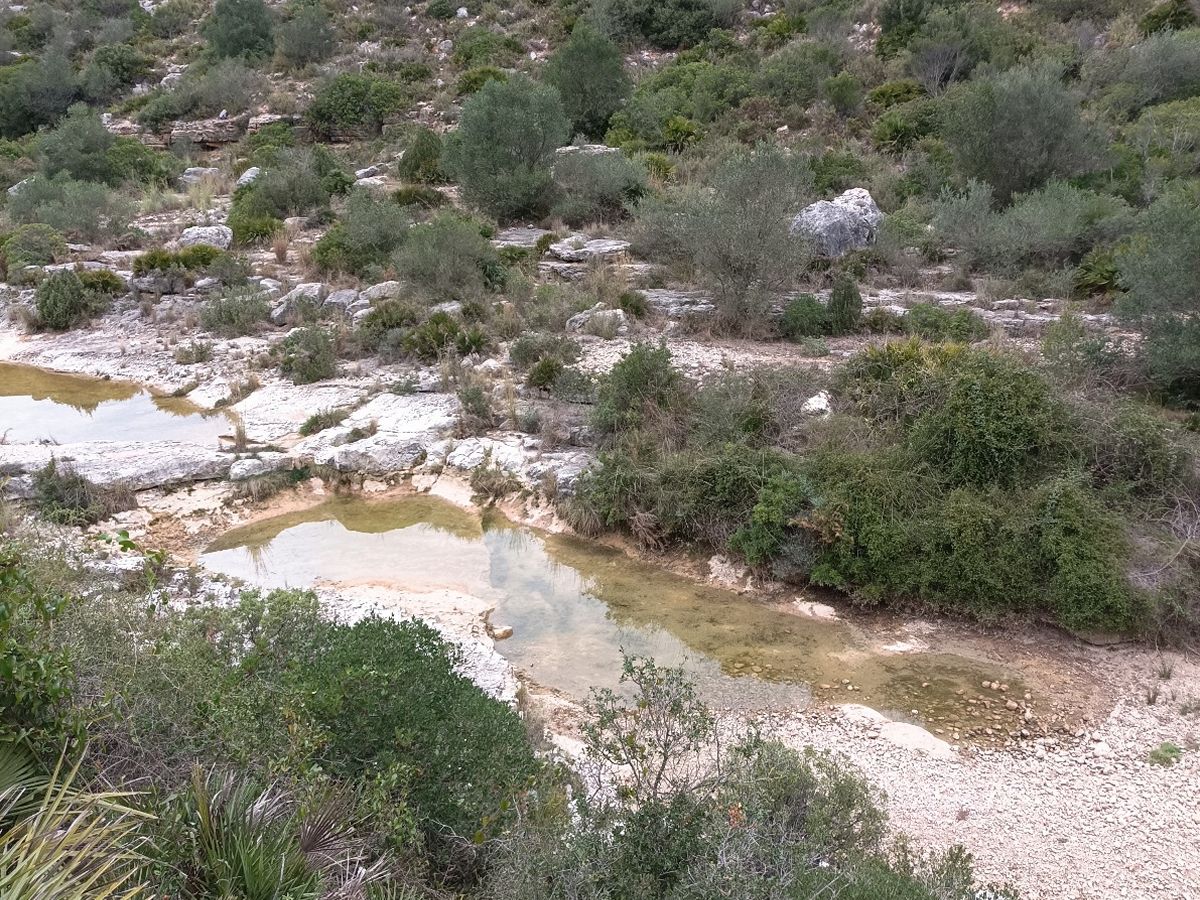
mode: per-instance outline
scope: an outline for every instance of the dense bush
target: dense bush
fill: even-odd
[[[446,179],[441,163],[443,148],[442,141],[437,133],[427,128],[422,127],[417,130],[408,144],[403,156],[396,164],[397,175],[404,180],[420,183],[438,183]]]
[[[171,88],[155,92],[139,111],[137,117],[138,123],[153,131],[164,131],[176,120],[192,117],[215,117],[223,110],[232,115],[245,112],[261,83],[258,75],[240,58],[224,58],[209,66],[193,65],[178,84]]]
[[[342,73],[333,78],[320,87],[305,114],[306,122],[315,136],[325,141],[355,137],[369,137],[378,135],[386,118],[396,112],[405,102],[405,90],[400,84],[371,74]]]
[[[201,32],[212,52],[219,57],[268,57],[274,49],[274,25],[270,10],[262,0],[217,0],[212,13],[205,22]]]
[[[753,150],[738,150],[718,166],[705,186],[689,185],[670,190],[665,197],[644,199],[636,209],[636,241],[645,253],[662,262],[691,264],[704,285],[714,293],[721,326],[728,330],[749,333],[763,328],[770,296],[783,290],[801,275],[811,255],[803,240],[789,233],[789,221],[808,199],[811,174],[805,160],[765,145]]]
[[[41,224],[32,224],[19,226],[0,245],[0,251],[6,271],[15,273],[25,266],[42,266],[60,261],[67,255],[68,249],[65,239],[59,232],[49,226]]]
[[[612,42],[586,24],[578,24],[569,39],[548,61],[543,76],[546,83],[556,88],[562,99],[564,111],[569,118],[574,132],[594,139],[603,137],[611,117],[628,95],[631,88],[620,51]]]
[[[286,217],[328,213],[330,197],[348,189],[354,180],[343,170],[333,153],[323,146],[318,145],[311,148],[279,149],[275,155],[276,162],[250,184],[237,190],[227,221],[237,241],[247,243],[267,237],[282,227],[282,221]]]
[[[909,308],[903,318],[903,327],[906,332],[926,340],[935,342],[950,341],[969,343],[981,340],[988,336],[989,329],[985,321],[970,308],[960,307],[951,311],[935,304],[927,303],[918,303]]]
[[[500,218],[507,219],[546,212],[551,202],[553,187],[550,171],[555,149],[564,144],[569,134],[569,125],[556,90],[538,85],[522,76],[503,82],[491,81],[465,103],[458,129],[446,144],[446,163],[461,183],[464,196],[467,201]]]
[[[599,221],[613,221],[625,214],[627,206],[640,198],[647,190],[647,176],[644,168],[639,162],[620,153],[598,153],[576,152],[558,156],[553,169],[553,178],[560,195],[552,210],[552,215],[573,226]]]
[[[437,215],[431,222],[413,227],[403,245],[395,255],[396,270],[419,292],[439,301],[470,299],[486,288],[503,286],[503,272],[495,251],[481,232],[478,224],[453,213]]]
[[[225,297],[209,300],[203,305],[200,314],[202,328],[225,337],[237,337],[252,333],[258,325],[267,320],[271,308],[264,295],[258,292],[232,293]]]
[[[1091,170],[1098,162],[1097,134],[1081,117],[1079,104],[1052,66],[1016,68],[997,75],[974,79],[952,95],[942,133],[964,175],[989,183],[1003,202],[1014,194],[1035,189],[1053,177],[1066,178]]]
[[[862,299],[856,283],[850,276],[842,275],[835,283],[831,293],[828,310],[830,333],[836,335],[848,334],[857,329],[862,313]]]
[[[343,216],[313,247],[312,261],[323,270],[363,274],[370,266],[384,264],[392,252],[404,241],[411,219],[402,207],[391,201],[377,200],[366,191],[356,190],[351,193]]]
[[[620,37],[643,40],[659,48],[669,50],[693,45],[701,41],[711,29],[723,24],[718,14],[718,6],[711,0],[608,0],[603,9],[608,26]]]
[[[78,98],[78,87],[72,62],[58,50],[49,50],[37,61],[30,60],[0,68],[0,137],[15,138],[29,134],[43,126],[55,124]]]
[[[299,69],[311,64],[323,61],[332,54],[334,46],[334,34],[328,11],[321,3],[306,2],[299,5],[288,20],[281,24],[275,31],[275,49],[280,59],[289,67]]]
[[[336,356],[334,339],[328,331],[319,327],[302,327],[290,333],[280,344],[280,371],[292,379],[295,384],[308,384],[332,378],[336,373]]]
[[[65,330],[85,321],[101,310],[105,298],[97,295],[86,288],[74,271],[60,271],[52,274],[39,285],[35,294],[35,307],[39,324],[43,327],[54,330]]]

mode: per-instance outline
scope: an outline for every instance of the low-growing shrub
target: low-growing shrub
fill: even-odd
[[[404,241],[411,219],[401,206],[391,201],[377,200],[367,192],[357,190],[351,193],[344,215],[313,247],[312,260],[322,270],[363,274],[371,266],[385,263],[389,255]]]
[[[346,419],[350,413],[349,409],[339,408],[319,411],[310,416],[303,422],[298,430],[299,435],[306,437],[336,426]]]
[[[436,132],[424,127],[419,127],[409,142],[402,157],[396,164],[396,172],[399,177],[407,181],[425,184],[440,183],[446,179],[441,163],[443,151],[442,140]]]
[[[456,85],[457,94],[464,97],[475,94],[491,81],[506,81],[508,76],[503,70],[493,66],[485,65],[469,69],[460,76]]]
[[[598,153],[575,152],[559,156],[554,166],[553,175],[561,196],[552,209],[552,215],[573,226],[598,221],[612,221],[624,215],[627,205],[639,199],[647,190],[647,175],[641,164],[621,153]]]
[[[66,241],[58,231],[44,224],[30,224],[18,227],[0,244],[0,250],[6,271],[15,273],[26,266],[42,266],[61,261],[66,257],[68,250]]]
[[[332,378],[336,373],[336,356],[334,338],[326,329],[313,326],[296,329],[280,343],[280,371],[292,379],[295,384],[308,384]]]
[[[33,479],[33,503],[43,517],[58,524],[81,526],[92,524],[131,507],[132,493],[123,490],[102,488],[67,467],[61,467],[53,457],[46,466],[36,472]]]
[[[74,271],[60,271],[52,274],[39,285],[35,293],[35,305],[38,323],[42,327],[54,330],[66,330],[87,320],[103,308],[105,298],[88,290]]]
[[[830,324],[828,312],[823,304],[812,294],[802,294],[786,304],[780,324],[780,331],[783,337],[794,340],[825,335],[830,333]]]
[[[265,295],[257,291],[236,292],[226,296],[206,301],[201,310],[200,317],[202,328],[225,337],[237,337],[253,333],[268,317],[270,312],[270,305]]]
[[[405,88],[395,82],[368,74],[344,73],[336,76],[319,88],[305,114],[306,122],[315,136],[322,140],[329,141],[349,136],[366,138],[378,135],[386,118],[400,109],[405,100]]]
[[[503,285],[503,276],[495,250],[481,233],[478,224],[452,213],[439,214],[430,223],[413,226],[404,244],[395,255],[395,268],[417,290],[439,300],[456,300],[469,299],[487,288]]]
[[[988,336],[989,329],[985,321],[970,309],[961,306],[950,311],[933,303],[917,303],[908,309],[902,320],[904,331],[930,341],[955,341],[968,343],[982,340]]]

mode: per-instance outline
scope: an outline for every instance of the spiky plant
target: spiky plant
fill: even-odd
[[[137,880],[145,859],[140,852],[145,839],[141,831],[145,815],[127,805],[130,793],[94,792],[76,789],[79,761],[68,767],[63,757],[49,777],[40,776],[16,746],[0,744],[0,897],[10,900],[128,900],[142,896],[146,886]]]

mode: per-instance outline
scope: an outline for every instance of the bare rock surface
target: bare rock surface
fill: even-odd
[[[54,460],[62,467],[71,469],[101,487],[122,486],[137,490],[226,477],[234,458],[231,454],[196,445],[178,442],[124,442],[99,441],[62,445],[36,444],[0,444],[0,472],[16,477],[10,488],[23,495],[29,486],[28,478]]]
[[[791,228],[793,234],[806,236],[823,256],[835,258],[840,257],[851,251],[862,249],[874,243],[883,215],[868,191],[862,188],[852,188],[830,201],[821,200],[806,207],[794,219]]]

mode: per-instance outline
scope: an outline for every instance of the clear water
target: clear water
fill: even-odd
[[[953,727],[966,713],[965,694],[974,695],[984,677],[1018,682],[992,666],[949,654],[876,654],[848,624],[800,618],[784,609],[687,580],[593,543],[560,536],[546,537],[496,517],[482,518],[432,497],[416,497],[384,502],[339,498],[302,512],[269,519],[226,534],[201,555],[205,567],[266,587],[307,587],[318,583],[387,585],[410,593],[446,589],[482,597],[495,607],[491,622],[514,627],[514,635],[496,646],[528,679],[579,700],[593,687],[616,685],[622,650],[686,668],[712,703],[738,709],[794,707],[807,703],[812,687],[836,702],[856,702]],[[846,678],[857,690],[845,689]]]
[[[50,442],[64,444],[88,441],[173,441],[216,446],[221,435],[232,435],[235,425],[231,415],[223,412],[205,413],[183,399],[154,396],[135,384],[51,372],[31,367],[0,363],[0,439],[12,443]]]

